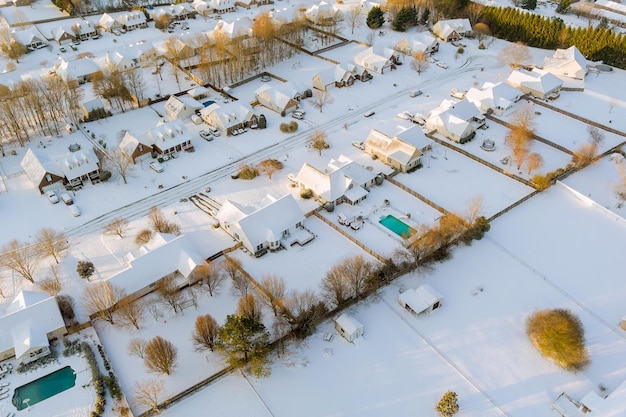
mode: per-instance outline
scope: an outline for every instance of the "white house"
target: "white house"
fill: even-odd
[[[37,188],[41,194],[49,190],[61,188],[65,182],[65,178],[62,172],[59,168],[49,157],[46,153],[38,149],[29,148],[26,152],[24,157],[21,162],[21,166],[28,177]]]
[[[512,71],[507,79],[507,83],[512,86],[539,99],[554,99],[559,97],[563,81],[556,76],[549,72],[535,68],[531,71],[520,68]]]
[[[43,47],[47,45],[48,43],[45,37],[41,34],[37,28],[33,26],[33,27],[22,29],[24,30],[12,31],[14,38],[28,48],[35,49]]]
[[[118,146],[124,154],[132,160],[134,164],[141,159],[145,159],[150,156],[153,148],[151,144],[142,142],[141,140],[129,131],[126,131],[123,137]]]
[[[392,49],[384,47],[372,46],[355,55],[353,59],[356,64],[368,70],[382,75],[386,69],[392,70],[395,69],[395,65],[399,58],[398,53]]]
[[[423,32],[417,34],[410,38],[404,38],[398,42],[396,44],[394,48],[397,51],[406,55],[412,55],[416,53],[421,52],[428,54],[431,54],[438,51],[439,47],[439,43],[436,37],[427,32]]]
[[[449,100],[444,100],[439,107],[433,110],[426,121],[425,126],[428,130],[434,131],[456,142],[464,143],[470,140],[474,137],[476,129],[482,127],[486,121],[484,114],[471,102],[466,97],[463,100],[456,102]]]
[[[171,95],[166,102],[165,105],[166,118],[169,120],[186,119],[190,118],[196,111],[204,108],[203,104],[187,95],[175,96]]]
[[[323,70],[315,74],[312,79],[312,87],[320,91],[327,91],[330,87],[335,87],[339,88],[353,85],[356,78],[354,74],[350,70],[341,65],[337,65],[334,67]]]
[[[465,18],[460,19],[454,19],[440,20],[434,25],[432,30],[434,35],[446,42],[452,42],[457,41],[463,37],[469,35],[473,31],[469,20]]]
[[[364,200],[367,196],[371,187],[376,184],[377,178],[381,175],[368,170],[361,165],[342,155],[336,160],[331,160],[326,168],[318,169],[307,163],[302,166],[296,177],[296,182],[300,189],[310,189],[313,193],[315,197],[324,203],[328,202],[338,204],[345,202],[351,205],[355,205]]]
[[[114,29],[118,29],[122,27],[121,23],[111,15],[105,12],[100,18],[96,26],[108,32],[112,32]]]
[[[562,77],[571,78],[579,80],[583,80],[588,71],[587,60],[574,45],[567,49],[557,49],[552,57],[544,57],[543,70],[547,71],[558,77]]]
[[[214,31],[219,32],[227,36],[231,40],[242,39],[250,36],[252,32],[252,27],[253,21],[249,17],[245,16],[236,19],[231,22],[228,22],[221,20],[216,24]]]
[[[4,312],[0,313],[0,361],[15,356],[18,362],[27,363],[48,355],[50,352],[49,341],[61,337],[67,333],[66,327],[55,297],[51,297],[44,293],[31,291],[21,291],[15,298]]]
[[[88,181],[93,183],[100,181],[100,167],[98,158],[92,148],[88,146],[83,148],[79,144],[70,145],[70,152],[57,161],[67,181],[67,185],[74,188],[80,188]]]
[[[116,20],[120,26],[129,31],[141,28],[147,28],[147,21],[146,17],[144,13],[140,11],[132,11],[130,12],[124,13],[118,16]]]
[[[191,140],[191,135],[181,120],[173,120],[150,129],[146,134],[145,142],[151,144],[154,151],[164,156],[169,156],[178,152],[191,150],[193,147]]]
[[[263,85],[256,90],[255,91],[255,99],[261,105],[283,116],[298,109],[298,102],[288,95],[276,88],[267,85]]]
[[[92,59],[87,57],[67,61],[63,58],[59,56],[59,61],[55,66],[55,71],[64,81],[68,82],[74,80],[78,81],[81,84],[90,81],[92,76],[101,70],[100,66]]]
[[[416,289],[408,289],[400,294],[398,300],[401,306],[410,312],[414,314],[430,313],[442,306],[443,296],[440,294],[428,284],[424,284]]]
[[[235,0],[208,0],[209,9],[216,13],[223,13],[236,11],[236,7]]]
[[[195,100],[199,101],[208,98],[210,95],[210,90],[207,88],[203,86],[199,86],[194,88],[187,91],[187,95]]]
[[[213,103],[206,107],[200,110],[200,115],[204,122],[212,126],[229,135],[231,134],[232,130],[250,126],[252,123],[257,121],[257,117],[250,106],[237,102],[231,102],[222,106],[216,103]]]
[[[344,313],[335,320],[335,328],[343,338],[344,337],[347,341],[352,342],[364,334],[364,326],[357,320],[346,313]]]
[[[277,250],[281,248],[288,248],[295,244],[304,245],[312,240],[314,236],[304,228],[305,217],[302,211],[290,193],[278,199],[269,194],[260,201],[241,203],[228,199],[224,203],[218,212],[216,217],[221,227],[225,230],[244,246],[251,253],[258,257],[263,255],[269,250]]]
[[[372,129],[368,135],[364,143],[365,147],[365,152],[376,157],[382,162],[402,172],[409,172],[420,167],[422,164],[423,151],[419,148],[422,146],[426,148],[430,148],[430,140],[426,138],[419,125],[405,131],[403,137],[397,136],[390,136],[376,129]],[[420,142],[420,145],[412,144],[413,141]],[[420,140],[422,136],[424,140]]]
[[[465,98],[471,102],[482,111],[486,112],[490,111],[499,116],[503,116],[511,110],[516,102],[518,102],[524,93],[508,84],[501,82],[495,84],[487,82],[480,88],[470,88],[465,95]]]
[[[321,2],[312,6],[306,10],[305,15],[306,17],[311,23],[322,26],[326,26],[336,24],[340,21],[343,17],[341,10],[334,4],[330,4],[322,0]]]

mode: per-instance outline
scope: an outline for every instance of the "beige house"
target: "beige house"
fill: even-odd
[[[559,97],[563,82],[556,76],[549,72],[535,68],[531,71],[520,68],[512,71],[507,80],[508,84],[520,90],[524,93],[529,94],[540,99],[555,99]]]
[[[435,131],[442,136],[459,143],[464,143],[472,139],[475,135],[476,129],[484,126],[486,122],[486,118],[480,109],[466,98],[457,102],[450,100],[444,100],[439,107],[433,110],[426,121],[425,126],[428,130]]]
[[[314,75],[312,79],[312,87],[320,91],[326,91],[332,87],[340,88],[353,85],[356,79],[355,75],[348,69],[338,65],[333,68],[326,69]]]
[[[220,130],[228,135],[232,135],[232,130],[241,128],[248,127],[258,120],[251,107],[239,102],[232,102],[221,106],[215,102],[200,110],[200,115],[204,122]]]
[[[154,151],[163,156],[169,156],[176,153],[193,149],[191,139],[191,135],[183,123],[179,120],[174,120],[155,127],[151,129],[146,133],[145,142],[151,144]]]
[[[263,85],[255,91],[255,100],[261,105],[269,109],[274,111],[284,117],[286,115],[298,109],[298,102],[286,94],[273,87]]]
[[[401,172],[410,172],[422,166],[422,162],[423,152],[431,148],[430,141],[424,134],[419,125],[407,130],[400,135],[393,136],[389,136],[375,129],[371,130],[364,143],[365,147],[365,152],[376,157],[382,162]]]
[[[552,57],[544,57],[543,70],[547,71],[558,77],[562,77],[571,78],[579,80],[583,80],[588,72],[587,60],[574,45],[567,49],[557,49]]]
[[[463,19],[453,19],[441,20],[434,24],[432,31],[434,35],[446,42],[452,42],[460,40],[461,38],[470,34],[472,29],[469,19],[461,18]]]

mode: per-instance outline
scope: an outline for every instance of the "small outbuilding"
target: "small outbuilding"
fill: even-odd
[[[335,328],[343,338],[344,337],[347,341],[352,342],[359,337],[363,336],[364,332],[364,326],[358,321],[346,313],[344,313],[335,320]]]
[[[416,289],[409,289],[400,294],[398,300],[401,306],[410,312],[417,315],[424,313],[429,313],[441,307],[442,305],[443,296],[436,291],[428,284],[424,284]]]

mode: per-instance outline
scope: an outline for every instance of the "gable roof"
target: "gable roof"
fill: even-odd
[[[468,90],[465,96],[466,99],[478,106],[491,109],[500,108],[505,109],[509,107],[520,98],[523,93],[521,91],[506,83],[500,82],[495,84],[487,82],[479,89],[473,87]]]
[[[531,71],[519,68],[520,69],[513,70],[507,79],[507,82],[514,87],[523,86],[530,89],[544,93],[546,93],[559,88],[563,83],[558,77],[546,71],[535,68]]]
[[[379,153],[385,155],[389,158],[399,162],[404,165],[407,165],[416,155],[419,159],[422,155],[421,149],[398,136],[391,137],[375,129],[372,129],[366,139],[366,146],[370,147]],[[419,130],[421,133],[421,127]]]
[[[569,49],[556,49],[553,56],[554,57],[544,57],[543,69],[556,75],[574,78],[583,79],[587,71],[587,60],[575,46],[571,46]]]
[[[294,99],[289,96],[276,88],[267,85],[263,85],[254,91],[257,98],[268,103],[272,103],[281,109],[285,109]]]
[[[31,319],[27,319],[14,327],[11,331],[13,345],[15,357],[19,360],[23,355],[33,348],[39,348],[49,346],[49,342],[45,331],[44,331]]]
[[[58,160],[59,165],[63,172],[65,177],[70,180],[81,177],[99,169],[98,163],[98,159],[94,151],[89,148],[81,149],[75,152],[71,152]]]
[[[187,129],[180,120],[176,120],[164,123],[151,129],[145,134],[147,142],[157,146],[162,149],[166,148],[170,148],[183,143],[189,139],[189,134]]]
[[[231,39],[234,39],[250,35],[252,28],[252,21],[249,17],[245,16],[244,17],[238,18],[231,22],[220,20],[216,25],[214,30],[220,32],[224,34]]]
[[[424,284],[416,289],[408,289],[399,295],[399,299],[413,310],[417,315],[431,307],[435,303],[442,300],[443,296],[439,293],[431,286],[428,284]]]
[[[204,107],[202,103],[187,95],[176,96],[171,94],[165,104],[165,109],[168,115],[176,116],[183,110],[187,107],[193,109],[201,109]]]
[[[26,153],[20,164],[31,181],[37,185],[48,172],[56,175],[63,176],[61,172],[51,160],[47,154],[38,150],[31,148],[29,148]]]
[[[358,331],[359,329],[363,329],[365,327],[360,322],[351,316],[346,313],[342,313],[335,321],[347,334],[351,335]]]
[[[250,107],[239,102],[232,102],[221,106],[215,102],[200,110],[201,116],[211,116],[217,118],[224,128],[228,128],[251,120],[254,114]]]

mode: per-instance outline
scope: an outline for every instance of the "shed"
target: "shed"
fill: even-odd
[[[349,315],[344,313],[335,320],[335,328],[344,338],[350,342],[352,342],[356,339],[364,334],[364,326],[358,321]]]
[[[428,284],[424,284],[416,289],[409,289],[400,294],[398,300],[400,305],[412,313],[416,314],[429,313],[441,307],[442,305],[443,296],[436,291]]]

